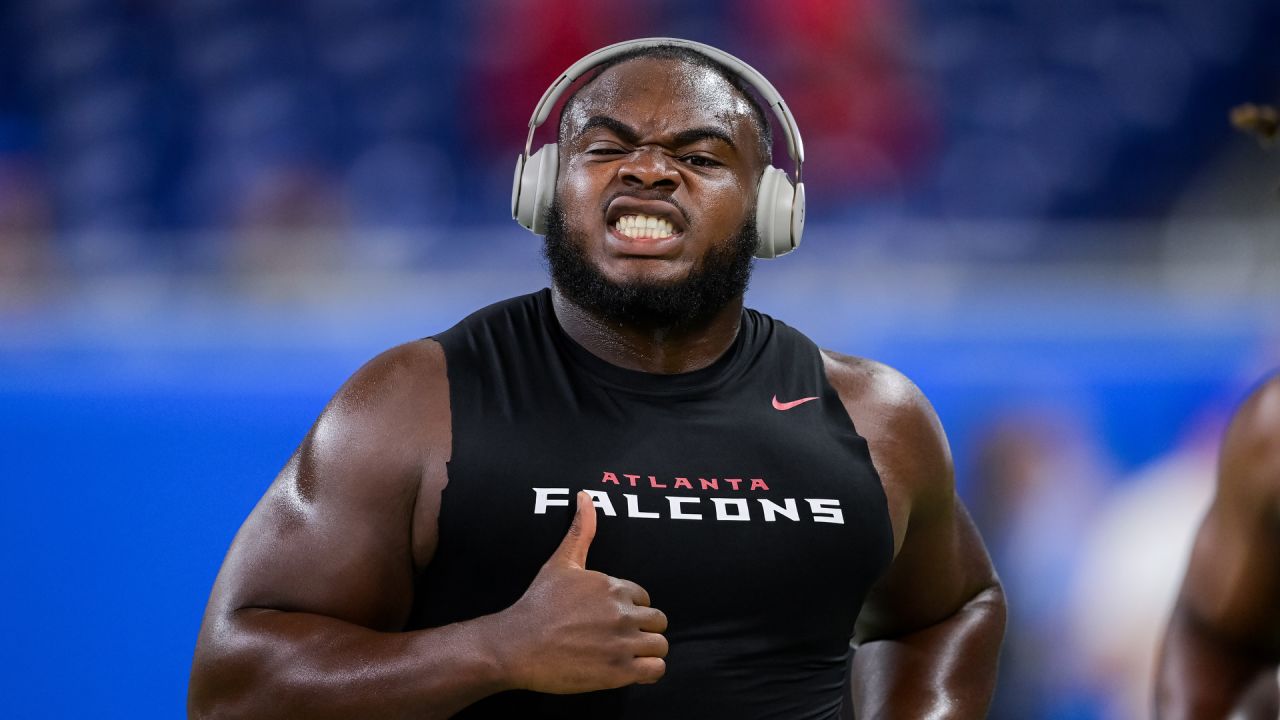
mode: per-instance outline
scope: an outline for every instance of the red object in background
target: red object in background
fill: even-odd
[[[740,6],[743,31],[749,38],[742,43],[762,55],[749,60],[768,76],[790,105],[810,152],[804,170],[810,194],[824,196],[844,192],[894,190],[906,175],[932,157],[938,145],[940,122],[927,88],[906,65],[912,41],[902,4],[893,0],[791,0],[783,4],[772,0],[746,0]]]
[[[911,52],[907,19],[900,5],[890,0],[747,0],[725,4],[727,14],[718,20],[733,44],[724,47],[766,74],[790,104],[811,154],[804,170],[810,196],[822,199],[864,192],[897,191],[906,175],[932,157],[938,144],[939,126],[930,96],[903,59]],[[484,109],[468,118],[462,130],[469,144],[495,159],[521,146],[534,103],[561,72],[584,55],[613,42],[654,35],[682,35],[679,28],[665,26],[657,4],[605,2],[598,0],[489,0],[476,4],[469,78],[465,84],[463,107]],[[535,138],[535,146],[554,141],[555,128],[544,126]],[[791,170],[778,129],[779,151],[774,164]]]
[[[478,148],[499,144],[505,157],[509,148],[522,147],[530,115],[543,92],[572,64],[590,52],[614,42],[648,35],[651,24],[644,21],[645,14],[637,5],[586,0],[487,0],[475,3],[475,25],[471,43],[475,53],[463,65],[473,69],[473,75],[465,84],[464,107],[485,109],[468,119],[463,131]],[[534,146],[554,141],[555,129],[540,129]]]

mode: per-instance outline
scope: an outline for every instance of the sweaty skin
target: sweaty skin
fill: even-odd
[[[573,527],[521,599],[502,612],[443,627],[405,631],[414,612],[414,584],[430,576],[452,439],[445,359],[438,343],[422,340],[391,349],[362,368],[341,388],[237,535],[213,589],[196,650],[188,701],[191,717],[314,718],[443,718],[492,693],[514,688],[571,693],[661,680],[667,648],[661,602],[633,582],[589,570],[595,508],[580,494]],[[931,407],[914,385],[892,369],[868,361],[825,353],[827,374],[870,447],[888,499],[896,559],[862,607],[852,685],[859,718],[983,718],[990,700],[1005,615],[1003,596],[982,542],[955,494],[947,443]],[[586,255],[614,280],[677,282],[749,218],[762,165],[749,109],[721,77],[678,60],[640,58],[610,68],[582,93],[562,144],[558,195],[570,227],[584,237]],[[553,287],[554,309],[564,330],[589,351],[619,366],[656,373],[688,372],[710,365],[730,347],[739,329],[741,296],[693,328],[631,327],[601,320]],[[676,239],[636,244],[610,230],[612,201],[651,203],[676,219]]]
[[[1157,716],[1165,720],[1236,717],[1277,719],[1277,665],[1280,661],[1280,375],[1275,375],[1253,392],[1238,409],[1225,436],[1219,460],[1217,493],[1198,533],[1185,579],[1164,642],[1157,685]]]
[[[606,71],[579,95],[562,127],[561,170],[556,195],[575,229],[585,235],[585,255],[612,281],[676,282],[688,275],[714,243],[722,243],[754,213],[753,200],[764,165],[758,151],[759,135],[747,104],[730,84],[708,69],[667,60],[640,58]],[[557,318],[570,336],[604,360],[628,369],[665,374],[687,372],[706,367],[722,354],[736,338],[743,300],[738,296],[701,326],[680,329],[621,326],[604,322],[557,291],[553,296]],[[638,205],[651,213],[665,213],[675,222],[676,237],[656,243],[628,243],[610,228],[611,221]]]
[[[865,600],[857,623],[851,685],[853,703],[857,718],[985,718],[995,686],[997,665],[1006,619],[1005,597],[977,528],[956,494],[949,446],[933,408],[915,385],[897,371],[876,362],[829,353],[825,352],[828,377],[842,398],[860,433],[866,438],[888,500],[895,541],[895,560]]]

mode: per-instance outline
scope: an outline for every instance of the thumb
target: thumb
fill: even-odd
[[[589,548],[594,538],[596,527],[596,518],[595,507],[589,494],[581,490],[576,496],[577,506],[573,520],[555,555],[581,568],[585,568]]]

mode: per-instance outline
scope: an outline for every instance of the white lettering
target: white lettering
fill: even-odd
[[[661,518],[660,514],[655,512],[645,512],[640,510],[638,506],[638,499],[636,494],[624,494],[627,504],[628,517],[641,518]]]
[[[585,490],[591,496],[594,506],[600,509],[607,516],[613,517],[617,514],[607,493],[601,491]]]
[[[794,498],[784,498],[784,505],[780,506],[770,500],[761,498],[759,500],[764,512],[764,518],[766,522],[775,522],[776,516],[780,515],[792,521],[799,521],[799,512]]]
[[[534,514],[545,514],[548,507],[557,506],[569,506],[569,501],[567,497],[570,491],[566,488],[533,488],[535,495],[535,501]],[[553,494],[561,494],[565,495],[567,499],[558,499],[549,497]]]
[[[718,521],[748,521],[752,520],[749,501],[744,498],[731,498],[717,497],[709,498],[714,507],[714,516],[702,513],[701,496],[673,495],[653,497],[652,502],[666,500],[668,512],[641,510],[638,494],[623,493],[626,503],[626,517],[646,519],[697,520],[714,519]],[[781,517],[793,522],[801,522],[798,500],[802,500],[808,505],[812,522],[843,525],[845,522],[840,500],[821,498],[781,498],[777,501],[757,497],[765,522],[777,522]],[[533,488],[535,495],[534,514],[543,515],[552,507],[567,507],[573,505],[570,488],[538,488]],[[607,516],[617,517],[619,512],[610,493],[600,490],[587,490],[594,506]]]
[[[812,513],[814,522],[840,524],[844,524],[843,514],[838,499],[806,499]]]
[[[681,504],[686,503],[700,504],[700,497],[695,497],[666,496],[670,506],[671,513],[670,518],[676,520],[700,520],[704,517],[700,514],[685,513],[681,510]]]
[[[711,498],[711,501],[715,504],[717,520],[747,521],[750,519],[748,505],[745,499],[733,498]],[[729,505],[738,508],[738,512],[732,515],[727,512]]]

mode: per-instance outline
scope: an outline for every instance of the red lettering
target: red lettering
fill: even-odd
[[[692,490],[698,489],[720,491],[720,478],[698,478],[699,487],[697,489],[689,478],[677,476],[672,484],[668,485],[658,481],[657,477],[653,475],[644,476],[624,473],[620,475],[605,470],[602,474],[601,482],[621,485],[620,477],[626,479],[631,487],[636,487],[641,477],[647,477],[649,487],[657,489],[666,489],[670,488]],[[769,486],[763,478],[751,478],[749,490],[754,491],[760,490],[769,491]],[[723,478],[724,482],[728,484],[732,490],[737,491],[742,490],[741,484],[745,481],[741,478]]]

